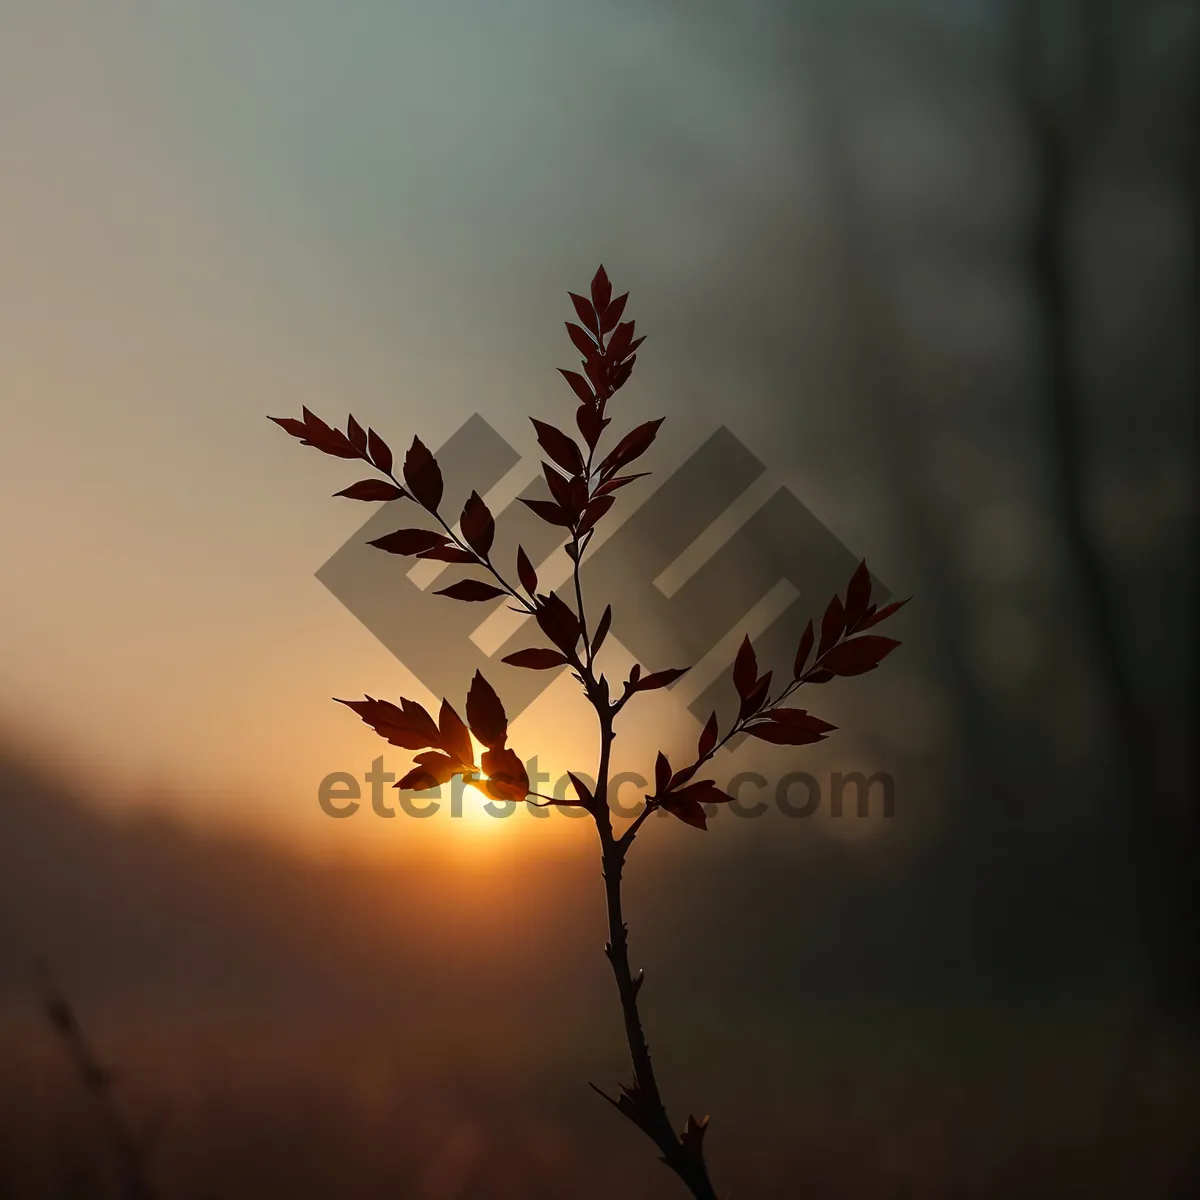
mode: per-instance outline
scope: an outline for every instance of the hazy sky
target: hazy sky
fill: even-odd
[[[789,63],[766,5],[739,23],[684,21],[672,6],[564,3],[170,3],[52,4],[0,3],[0,255],[7,285],[0,291],[0,507],[6,562],[0,581],[0,711],[6,724],[112,793],[169,785],[199,811],[329,833],[313,801],[317,779],[333,769],[361,773],[384,746],[328,698],[413,691],[406,673],[312,576],[368,514],[365,507],[328,498],[355,470],[299,447],[264,419],[309,408],[339,423],[350,410],[402,447],[414,431],[435,446],[477,409],[510,441],[529,446],[523,414],[567,415],[567,393],[553,369],[572,360],[562,329],[568,288],[580,291],[602,259],[649,340],[623,404],[631,421],[666,413],[680,440],[662,446],[654,465],[665,469],[723,420],[877,571],[897,570],[869,523],[884,501],[829,451],[842,424],[824,293],[819,204]],[[774,373],[794,372],[788,395],[762,384],[758,326],[786,339]],[[773,259],[772,231],[787,228],[791,257],[784,277]]]

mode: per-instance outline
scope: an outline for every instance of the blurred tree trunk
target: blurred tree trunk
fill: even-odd
[[[1080,371],[1083,343],[1076,289],[1072,238],[1087,154],[1103,121],[1112,78],[1115,8],[1104,0],[1049,7],[1034,0],[1010,0],[1013,93],[1030,146],[1033,193],[1027,244],[1030,293],[1039,341],[1039,363],[1048,416],[1048,438],[1057,516],[1076,580],[1077,612],[1104,702],[1118,778],[1119,820],[1131,862],[1142,939],[1158,1000],[1173,1007],[1180,1000],[1190,1005],[1196,985],[1196,946],[1189,929],[1196,900],[1193,828],[1177,828],[1157,759],[1154,732],[1130,664],[1130,650],[1123,635],[1115,589],[1089,517],[1089,481],[1085,456],[1086,402]],[[1073,43],[1083,59],[1072,64],[1066,51]],[[1053,19],[1073,21],[1073,26],[1053,26]]]

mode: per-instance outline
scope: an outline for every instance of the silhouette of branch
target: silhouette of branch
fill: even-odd
[[[157,1195],[149,1180],[149,1158],[165,1127],[166,1110],[161,1108],[142,1130],[135,1129],[117,1102],[114,1093],[117,1076],[112,1068],[102,1065],[85,1034],[73,1009],[65,998],[47,966],[39,962],[34,965],[35,981],[43,1009],[54,1031],[63,1045],[77,1077],[96,1108],[104,1135],[113,1153],[123,1194],[127,1200],[154,1200]]]

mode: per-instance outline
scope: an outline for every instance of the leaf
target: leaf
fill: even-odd
[[[496,748],[487,750],[481,757],[481,767],[487,777],[483,784],[484,790],[494,799],[500,800],[523,801],[529,792],[529,780],[524,764],[513,750],[505,748]]]
[[[852,676],[865,673],[875,668],[883,658],[901,643],[897,640],[877,635],[857,636],[833,648],[821,660],[822,667],[838,676]]]
[[[798,647],[794,665],[794,679],[799,679],[803,672],[814,643],[814,628],[811,619],[807,625]]]
[[[403,699],[400,706],[368,696],[362,701],[335,700],[348,707],[389,743],[405,749],[420,750],[436,745],[440,742],[440,731],[430,715],[415,701]]]
[[[738,650],[733,667],[732,678],[739,695],[744,701],[754,687],[758,680],[756,654],[747,634]]]
[[[491,750],[503,748],[507,735],[507,720],[502,703],[492,687],[477,669],[468,693],[466,705],[467,721],[471,731],[480,742]]]
[[[659,751],[656,758],[655,769],[655,796],[664,796],[672,776],[672,768],[668,758],[663,752]]]
[[[591,810],[595,804],[595,799],[593,794],[587,786],[578,776],[571,772],[567,772],[568,776],[582,805]]]
[[[435,787],[447,782],[456,774],[460,772],[462,765],[449,756],[436,752],[427,752],[417,756],[418,763],[394,785],[398,789],[419,791]]]
[[[603,337],[615,329],[627,303],[629,293],[627,292],[613,300],[601,312],[601,333]]]
[[[718,722],[716,714],[713,710],[701,734],[698,743],[698,757],[702,759],[707,757],[715,747],[718,735]]]
[[[810,671],[805,677],[805,681],[811,683],[822,683],[827,682],[835,677],[834,672],[822,669]]]
[[[710,778],[694,782],[673,794],[675,798],[683,800],[690,800],[703,804],[715,804],[732,802],[735,798],[722,790]]]
[[[685,823],[701,830],[707,830],[707,820],[705,812],[700,802],[692,798],[681,798],[675,794],[665,799],[661,806],[667,811]]]
[[[372,463],[385,474],[390,474],[393,466],[393,457],[391,449],[383,439],[372,428],[368,433],[368,449]]]
[[[581,631],[577,616],[563,600],[554,592],[547,596],[539,597],[535,618],[540,627],[561,650],[568,654],[573,652]]]
[[[467,727],[450,703],[443,698],[438,721],[442,747],[462,764],[467,765],[473,764],[474,752]]]
[[[830,601],[822,620],[821,635],[818,651],[818,658],[822,657],[830,647],[834,645],[845,629],[845,613],[839,596],[835,595]]]
[[[565,322],[568,335],[573,344],[586,359],[599,354],[599,346],[594,336],[589,335],[584,329],[572,322]]]
[[[366,543],[390,553],[405,555],[418,555],[447,544],[447,539],[444,535],[432,531],[414,528],[407,528],[398,530]]]
[[[554,501],[564,513],[571,514],[573,521],[581,508],[581,493],[586,496],[586,485],[582,479],[568,480],[548,463],[543,463],[543,473]],[[583,484],[582,488],[575,486]]]
[[[679,669],[669,669],[649,674],[635,682],[635,691],[641,691],[653,690],[665,687],[674,682],[691,668],[683,668]]]
[[[303,444],[311,446],[329,455],[341,458],[354,459],[359,458],[360,454],[346,435],[339,430],[332,429],[322,420],[306,408],[302,409],[304,421],[298,421],[292,418],[269,418],[291,435],[300,439]]]
[[[356,420],[352,414],[349,414],[347,424],[347,437],[362,458],[367,456],[367,433]]]
[[[568,292],[581,323],[588,331],[596,331],[598,337],[598,317],[594,307],[589,300],[572,292]]]
[[[404,497],[406,493],[402,489],[387,481],[372,479],[364,479],[334,494],[357,500],[373,502],[386,502]]]
[[[597,312],[603,313],[609,305],[612,294],[612,287],[602,263],[598,268],[591,282],[590,291],[592,303]]]
[[[612,506],[615,501],[612,496],[602,496],[592,500],[583,511],[577,530],[577,535],[581,536],[591,531],[602,517]]]
[[[492,515],[486,504],[476,491],[472,491],[465,504],[460,520],[460,527],[463,538],[481,558],[486,557],[494,539],[495,523]]]
[[[608,495],[640,478],[649,476],[649,471],[610,479],[601,485],[596,492],[597,496]]]
[[[604,429],[608,422],[592,403],[584,403],[576,410],[576,423],[589,448],[594,450]]]
[[[550,424],[531,418],[539,443],[553,462],[572,475],[582,474],[584,467],[584,460],[577,444],[565,432]]]
[[[457,582],[443,589],[439,589],[433,594],[442,595],[464,602],[485,602],[505,594],[502,589],[480,580],[466,579]]]
[[[406,485],[414,497],[427,511],[436,512],[443,493],[443,479],[436,459],[418,438],[414,437],[413,442],[405,458],[403,474]]]
[[[591,647],[593,656],[599,653],[611,626],[612,616],[612,608],[610,603],[605,609],[596,628]]]
[[[543,520],[550,524],[569,528],[573,520],[572,516],[566,512],[557,504],[551,501],[520,497],[521,501]]]
[[[601,465],[601,474],[606,477],[614,473],[621,467],[641,456],[651,446],[664,419],[659,418],[640,425],[628,433],[609,454]]]
[[[577,372],[560,368],[558,369],[582,403],[590,407],[595,403],[596,397],[585,378]]]
[[[777,709],[769,713],[770,721],[749,725],[745,731],[758,739],[769,743],[795,746],[815,743],[820,741],[837,728],[803,710]]]
[[[908,597],[904,600],[891,602],[873,614],[869,613],[859,626],[860,630],[869,628],[879,623],[893,614],[909,602]]]
[[[758,710],[766,700],[773,672],[767,672],[762,678],[758,680],[747,694],[743,697],[739,713],[739,720],[747,717]]]
[[[523,547],[518,544],[516,558],[518,576],[521,584],[531,596],[535,595],[538,585],[538,576]]]
[[[529,648],[512,653],[504,657],[501,661],[510,665],[535,670],[544,670],[553,669],[566,664],[569,660],[561,652],[548,648]]]
[[[448,542],[443,545],[435,546],[428,550],[420,552],[417,557],[423,559],[440,561],[459,564],[474,564],[478,562],[477,556],[469,550],[465,550]]]
[[[854,572],[848,586],[845,604],[845,624],[848,631],[853,632],[866,614],[871,594],[871,577],[863,559]]]

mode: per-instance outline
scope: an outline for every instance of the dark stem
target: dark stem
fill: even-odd
[[[627,927],[623,918],[621,885],[626,854],[632,839],[614,838],[608,806],[607,791],[613,731],[613,711],[600,710],[600,756],[594,812],[601,842],[609,937],[605,948],[617,986],[634,1077],[633,1088],[623,1088],[620,1100],[609,1100],[656,1144],[666,1165],[672,1169],[697,1200],[718,1200],[704,1162],[700,1136],[686,1143],[675,1131],[660,1094],[638,1008],[638,994],[643,980],[640,971],[635,979],[629,964]]]

